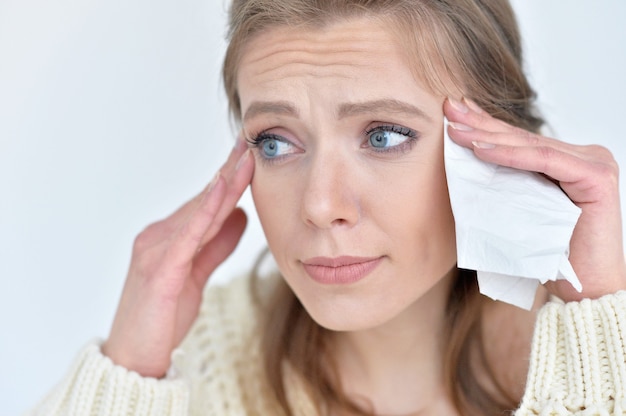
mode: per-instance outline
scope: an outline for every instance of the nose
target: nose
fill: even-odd
[[[303,221],[308,225],[317,228],[326,229],[339,226],[348,227],[354,226],[359,220],[361,214],[359,198],[354,176],[355,172],[351,171],[349,164],[334,155],[336,157],[319,157],[311,161],[308,171],[304,172],[306,177],[301,206],[301,213]]]

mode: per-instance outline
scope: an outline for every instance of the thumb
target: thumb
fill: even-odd
[[[195,257],[191,276],[201,288],[205,284],[211,274],[234,250],[239,242],[247,224],[247,217],[244,211],[240,208],[235,208],[225,220],[219,232],[208,242],[202,247]]]

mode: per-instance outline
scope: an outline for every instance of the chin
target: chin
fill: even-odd
[[[316,323],[327,330],[338,332],[353,332],[364,331],[372,329],[382,325],[390,319],[372,319],[369,317],[364,318],[363,316],[354,316],[346,314],[342,316],[328,316],[327,314],[315,315],[308,313]]]
[[[420,321],[438,319],[445,309],[454,273],[426,273],[422,279],[399,281],[395,285],[379,284],[390,280],[389,276],[373,276],[354,285],[341,286],[320,286],[316,284],[306,283],[306,279],[294,279],[289,285],[307,312],[318,325],[332,331],[348,332],[363,331],[378,328],[398,319],[402,322],[406,319]],[[432,278],[425,278],[428,274]]]
[[[296,294],[307,312],[317,324],[331,331],[344,332],[364,331],[378,327],[390,321],[397,316],[408,306],[409,302],[405,305],[395,302],[391,304],[383,299],[378,300],[372,299],[365,300],[347,296],[345,297],[337,296],[332,299],[327,298],[320,301],[309,297],[301,297]]]

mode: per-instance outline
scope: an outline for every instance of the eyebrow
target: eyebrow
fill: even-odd
[[[244,122],[254,118],[260,115],[267,114],[284,115],[298,118],[299,113],[295,106],[289,102],[285,101],[253,101],[246,111],[243,118]]]
[[[432,121],[431,117],[426,114],[423,110],[411,104],[401,101],[393,99],[381,99],[371,101],[352,103],[344,103],[339,106],[337,114],[339,119],[366,114],[390,113],[422,118],[428,121]],[[243,118],[244,122],[261,115],[267,114],[282,115],[298,118],[300,113],[293,104],[287,101],[254,101],[248,108]]]
[[[422,118],[432,122],[431,117],[426,114],[423,110],[411,104],[401,101],[393,99],[379,99],[381,100],[376,100],[358,103],[347,103],[339,105],[338,119],[371,113],[375,114],[384,113],[390,113]]]

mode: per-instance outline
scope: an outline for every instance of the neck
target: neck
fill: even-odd
[[[450,284],[456,273],[452,271],[427,293],[390,321],[380,326],[366,330],[354,332],[339,332],[334,335],[335,356],[345,392],[358,403],[364,402],[363,398],[367,398],[364,404],[373,406],[376,413],[384,415],[409,415],[423,413],[437,403],[441,403],[448,396],[444,389],[442,369],[446,322],[445,307],[449,292]]]

